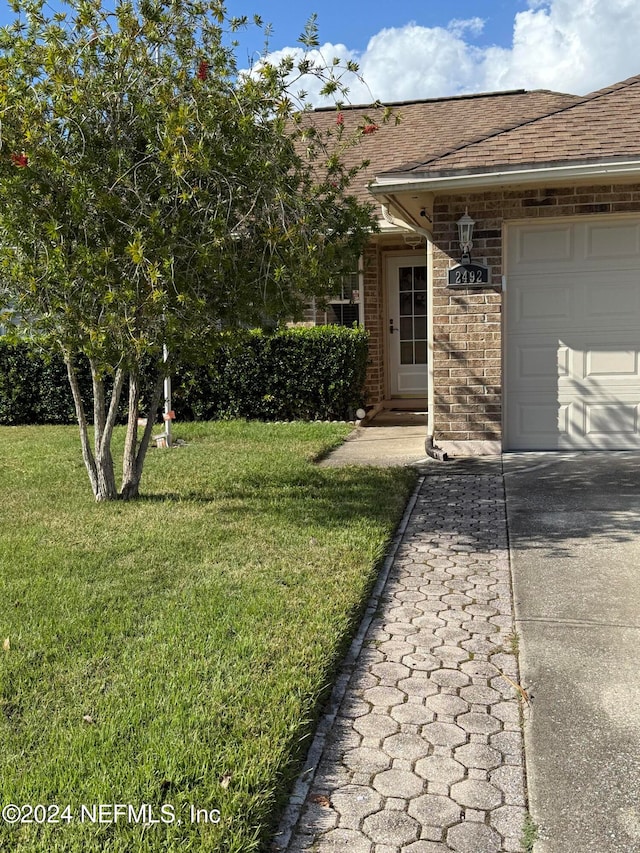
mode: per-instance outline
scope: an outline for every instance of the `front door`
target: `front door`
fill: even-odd
[[[388,306],[388,321],[387,325],[390,378],[390,392],[392,397],[425,397],[427,393],[427,269],[424,262],[410,257],[398,258],[389,258],[387,262]]]

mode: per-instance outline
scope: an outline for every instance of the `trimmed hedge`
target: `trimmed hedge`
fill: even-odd
[[[181,371],[177,378],[176,409],[186,419],[207,420],[225,418],[239,418],[271,420],[320,419],[344,419],[353,417],[355,410],[362,405],[368,350],[368,334],[361,329],[332,326],[306,328],[293,328],[270,333],[256,331],[222,337],[207,366]]]
[[[49,357],[26,343],[13,344],[0,339],[0,424],[6,425],[50,423],[55,424],[66,424],[75,422],[75,411],[64,362],[60,356]],[[90,397],[91,380],[88,369],[81,372],[80,379],[86,402]]]
[[[368,349],[368,335],[363,329],[325,326],[309,328],[295,328],[266,333],[258,330],[221,334],[206,364],[180,369],[173,378],[173,406],[178,420],[212,420],[230,418],[270,420],[349,419],[364,402],[364,386]],[[11,344],[0,339],[0,424],[74,423],[76,418],[63,360],[57,355],[46,359],[27,344]],[[81,371],[80,379],[86,400],[90,399],[90,377],[88,369]]]

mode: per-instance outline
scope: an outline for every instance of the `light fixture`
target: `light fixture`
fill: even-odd
[[[416,249],[421,243],[423,239],[421,235],[414,231],[409,232],[404,234],[403,237],[405,244],[409,246],[413,249]]]
[[[459,235],[459,241],[462,252],[461,264],[465,265],[470,263],[470,254],[473,244],[472,239],[475,222],[468,214],[468,209],[465,209],[465,214],[459,219],[457,223]]]

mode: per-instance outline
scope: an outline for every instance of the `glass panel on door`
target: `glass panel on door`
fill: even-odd
[[[426,364],[427,359],[426,324],[427,293],[426,272],[426,267],[422,266],[400,267],[399,274],[399,307],[400,361],[402,365],[417,365]]]

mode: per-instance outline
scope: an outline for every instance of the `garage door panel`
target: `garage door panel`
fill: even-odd
[[[532,388],[541,383],[550,390],[562,384],[571,389],[572,383],[583,391],[583,384],[586,380],[595,386],[621,382],[626,385],[635,378],[640,389],[640,344],[622,340],[618,345],[595,343],[590,344],[568,337],[566,341],[558,340],[557,336],[552,335],[543,337],[523,336],[508,339],[511,364],[507,365],[512,384],[523,388],[529,382]]]
[[[541,283],[531,277],[531,287],[524,286],[517,292],[512,321],[516,332],[519,328],[523,331],[540,329],[540,320],[547,321],[547,326],[556,327],[561,330],[575,312],[573,292],[570,282],[558,282],[556,279]]]
[[[506,306],[505,386],[506,398],[506,446],[513,449],[640,449],[640,217],[632,220],[589,220],[508,228],[508,278]],[[536,270],[535,252],[540,254]]]
[[[619,223],[615,224],[597,223],[587,224],[585,230],[585,255],[587,260],[596,261],[603,260],[617,264],[624,259],[640,259],[640,223],[631,222],[624,224]]]
[[[640,406],[636,404],[617,401],[616,403],[585,404],[585,434],[589,436],[621,436],[634,437],[638,435],[638,414]]]
[[[640,284],[637,273],[623,272],[619,271],[615,278],[615,282],[613,286],[608,276],[592,275],[585,281],[586,292],[584,301],[585,309],[584,313],[587,320],[591,319],[593,328],[600,328],[608,322],[613,324],[614,329],[620,328],[621,323],[629,322],[633,323],[640,313]]]
[[[560,449],[560,443],[563,438],[568,438],[570,434],[571,408],[570,404],[559,405],[547,402],[545,396],[528,395],[527,399],[512,401],[512,420],[510,438],[510,448],[516,450],[533,450]]]
[[[588,391],[590,382],[594,387],[623,384],[625,388],[634,393],[640,390],[640,333],[633,336],[626,330],[620,331],[610,330],[606,332],[590,332],[566,337],[562,344],[570,350],[570,371],[567,378],[585,382],[583,390]]]
[[[518,267],[520,271],[525,272],[529,269],[538,272],[541,263],[547,265],[570,264],[574,259],[575,250],[574,245],[574,232],[571,226],[560,227],[551,225],[533,226],[519,229],[516,240],[513,260],[514,266]]]
[[[638,349],[631,346],[612,349],[600,349],[594,348],[587,350],[584,354],[584,365],[583,376],[587,379],[593,378],[597,380],[622,378],[625,382],[630,377],[640,378],[638,370],[639,360]]]
[[[528,399],[516,403],[518,433],[522,435],[531,434],[538,436],[556,436],[560,434],[570,434],[570,422],[571,408],[570,404],[557,405],[545,402],[545,398],[539,398],[536,402],[535,395],[529,395]]]
[[[514,292],[510,276],[509,311],[509,333],[525,332],[564,331],[575,329],[582,331],[604,332],[611,330],[618,332],[626,328],[635,332],[640,311],[640,272],[618,271],[612,281],[611,274],[585,273],[546,275],[538,277],[528,275],[517,278],[518,290]]]
[[[612,262],[619,269],[636,269],[640,258],[640,222],[635,221],[611,223],[597,221],[593,222],[560,224],[552,222],[519,226],[510,250],[510,272],[517,274],[533,273],[537,275],[547,270],[610,270]]]
[[[552,339],[546,342],[526,342],[514,341],[512,351],[515,356],[515,363],[513,369],[516,379],[519,383],[535,381],[541,381],[548,385],[555,378],[569,376],[570,368],[569,363],[570,351],[568,347],[559,345],[557,339]]]
[[[509,447],[515,450],[620,449],[638,449],[640,432],[640,402],[622,402],[618,400],[599,403],[586,403],[580,398],[560,404],[547,403],[543,396],[528,395],[527,399],[513,401],[512,420]]]

